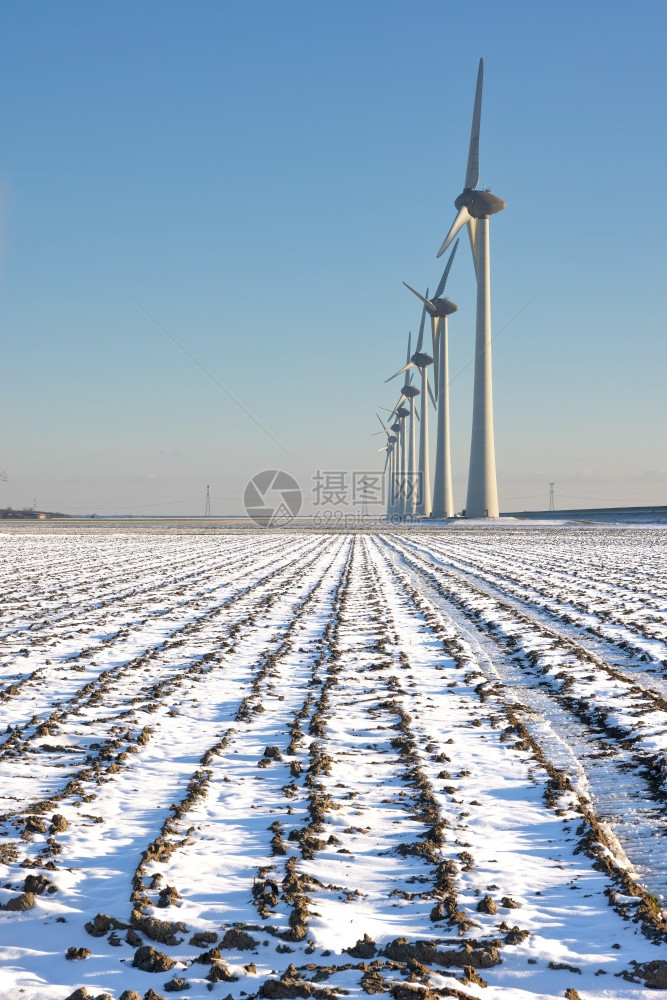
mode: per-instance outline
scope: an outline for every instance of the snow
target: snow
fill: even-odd
[[[405,983],[450,995],[523,1000],[563,997],[569,988],[587,999],[638,1000],[656,995],[632,963],[667,962],[667,927],[659,911],[667,897],[663,810],[667,727],[667,582],[664,531],[525,522],[503,523],[373,530],[362,532],[164,529],[44,526],[0,532],[0,904],[20,896],[27,876],[45,876],[51,883],[24,912],[0,911],[0,995],[11,1000],[63,1000],[78,987],[118,999],[126,989],[163,994],[175,975],[190,984],[167,995],[243,997],[296,966],[307,990],[343,990],[361,997],[364,959],[346,952],[368,934],[385,988]],[[220,941],[229,928],[245,929],[255,942],[250,950],[223,947],[212,968],[226,968],[236,979],[211,983],[193,934],[208,932]],[[396,938],[435,943],[450,959],[405,966],[382,953]],[[153,946],[176,963],[168,972],[145,972],[131,965],[138,943]],[[149,916],[186,925],[168,944],[149,937]],[[83,926],[103,912],[125,926],[93,937]],[[90,949],[85,959],[65,959],[69,947]],[[452,959],[467,941],[472,959]],[[483,962],[472,978],[462,967]]]

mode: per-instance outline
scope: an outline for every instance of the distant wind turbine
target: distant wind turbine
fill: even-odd
[[[409,433],[406,476],[404,485],[405,493],[405,508],[404,513],[414,515],[417,511],[418,496],[414,486],[417,482],[416,467],[417,454],[416,443],[416,423],[415,398],[420,394],[420,390],[412,384],[412,373],[408,371],[401,391],[403,396],[409,403]],[[408,339],[406,362],[410,363],[411,353],[411,332]]]
[[[441,256],[464,224],[468,228],[477,283],[475,363],[472,432],[466,513],[467,517],[495,517],[499,516],[495,459],[492,395],[491,320],[490,285],[489,217],[505,209],[506,203],[489,191],[475,188],[479,181],[479,146],[483,73],[483,60],[480,59],[475,97],[471,135],[464,189],[455,201],[458,214],[437,255]]]
[[[406,432],[405,425],[406,419],[410,414],[410,410],[402,406],[405,396],[402,396],[395,410],[395,415],[399,423],[398,439],[399,445],[400,463],[396,471],[396,482],[398,494],[397,501],[397,513],[403,516],[407,513],[407,495],[408,449],[406,441]]]
[[[404,372],[408,372],[412,368],[417,368],[421,377],[421,408],[418,471],[418,480],[419,490],[415,497],[416,501],[414,513],[429,517],[431,509],[430,465],[428,414],[428,395],[435,402],[428,380],[427,367],[433,363],[433,357],[422,351],[425,320],[427,308],[423,307],[416,349],[414,355],[409,352],[406,365],[388,379],[387,383]],[[427,299],[415,292],[424,303]],[[407,375],[406,384],[411,376]]]
[[[453,248],[433,298],[423,297],[413,288],[404,282],[407,288],[415,294],[424,304],[424,313],[428,312],[431,317],[434,356],[435,362],[435,393],[437,404],[436,458],[434,476],[433,504],[431,516],[438,519],[454,516],[454,508],[451,468],[449,390],[448,333],[447,317],[457,310],[457,306],[450,300],[442,297],[459,241],[457,240]],[[417,354],[412,359],[417,364]]]
[[[394,465],[396,454],[398,440],[396,433],[392,433],[386,426],[379,415],[375,414],[386,437],[387,444],[379,449],[380,452],[386,451],[385,463],[383,472],[386,474],[389,469],[389,486],[387,492],[387,515],[391,516],[395,511],[394,484]],[[391,430],[396,431],[401,428],[397,421],[392,425]]]

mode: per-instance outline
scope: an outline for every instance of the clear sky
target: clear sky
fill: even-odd
[[[316,470],[371,470],[381,467],[375,410],[394,403],[395,390],[382,381],[403,362],[407,333],[419,325],[419,305],[400,283],[435,287],[443,265],[434,257],[455,213],[453,202],[463,185],[478,58],[486,59],[479,180],[508,202],[491,224],[496,444],[501,510],[545,507],[552,479],[559,507],[667,503],[665,305],[667,6],[662,0],[631,3],[603,0],[440,2],[433,0],[314,0],[43,2],[8,0],[0,16],[0,325],[0,466],[10,477],[0,488],[0,504],[67,511],[203,513],[205,484],[210,482],[213,513],[238,512],[245,480],[263,468],[281,467],[298,477],[308,498]],[[474,292],[470,247],[463,240],[447,288],[460,309],[450,323],[452,406],[456,506],[464,506],[471,418]],[[284,452],[152,322],[134,298],[281,443]]]

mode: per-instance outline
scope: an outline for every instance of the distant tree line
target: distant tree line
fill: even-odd
[[[11,507],[5,508],[0,508],[0,519],[39,519],[40,515],[47,518],[67,518],[71,515],[56,512],[37,511],[32,508],[25,507],[17,511]]]

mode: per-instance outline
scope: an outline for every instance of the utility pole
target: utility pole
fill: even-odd
[[[555,482],[549,482],[549,500],[548,511],[555,511],[555,507],[554,492]]]
[[[210,496],[210,487],[207,483],[206,490],[205,517],[211,517]]]

